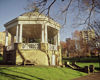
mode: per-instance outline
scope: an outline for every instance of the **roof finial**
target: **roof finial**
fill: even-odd
[[[34,11],[35,12],[39,12],[39,8],[35,6]]]

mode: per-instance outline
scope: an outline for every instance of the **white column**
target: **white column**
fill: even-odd
[[[60,46],[60,31],[58,31],[58,46]]]
[[[44,43],[44,24],[42,24],[42,28],[41,39],[41,43]]]
[[[19,26],[17,24],[16,29],[16,43],[20,42],[19,41],[19,37],[18,39],[19,34],[18,36],[19,30]]]
[[[15,43],[14,42],[14,37],[15,36],[11,35],[11,44]]]
[[[48,34],[47,29],[47,25],[45,25],[45,43],[48,43]]]
[[[55,35],[54,38],[54,44],[57,45],[57,35]]]
[[[19,31],[20,29],[19,34],[20,34],[19,37],[19,42],[22,43],[22,24],[20,24],[20,28]]]
[[[58,42],[57,36],[56,34],[54,38],[55,50],[57,50],[58,43],[57,40]]]
[[[5,41],[5,46],[8,46],[8,30],[6,30]]]

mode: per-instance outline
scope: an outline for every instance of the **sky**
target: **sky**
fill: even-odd
[[[0,0],[0,32],[5,30],[4,25],[7,21],[8,22],[13,19],[26,12],[27,11],[23,8],[27,8],[26,7],[28,3],[27,0]],[[66,26],[62,28],[60,32],[61,37],[60,35],[60,37],[61,41],[65,41],[67,37],[68,39],[70,37],[71,38],[72,37],[72,33],[76,30],[80,30],[83,28],[79,27],[73,27],[72,24],[74,22],[73,17],[76,15],[70,14],[70,15],[66,15],[68,16],[67,19],[66,25],[63,26]],[[57,12],[56,9],[57,9],[56,5],[57,5],[61,2],[56,2],[58,3],[54,6],[52,7],[55,8],[55,12],[53,9],[51,12],[51,16],[55,16],[56,18],[56,14],[53,13]],[[58,22],[60,21],[62,20],[58,20]]]

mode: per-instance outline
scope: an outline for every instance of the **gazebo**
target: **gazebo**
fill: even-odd
[[[60,41],[60,37],[59,33],[61,26],[56,22],[52,19],[42,14],[40,14],[37,10],[33,10],[35,11],[25,13],[14,19],[10,21],[4,25],[6,29],[6,37],[4,53],[4,62],[7,64],[18,64],[16,65],[26,64],[43,65],[51,65],[55,66],[56,65],[60,65],[62,64],[61,55]],[[8,43],[8,31],[11,35],[11,43],[9,46]]]

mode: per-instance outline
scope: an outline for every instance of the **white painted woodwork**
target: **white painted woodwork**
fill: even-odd
[[[45,23],[45,43],[48,43],[48,34],[47,29],[47,25]]]
[[[54,43],[57,47],[57,35],[55,35],[54,38]]]
[[[60,27],[55,25],[56,24],[52,24],[48,22],[42,21],[37,20],[39,21],[26,21],[22,20],[24,21],[18,21],[18,24],[47,24],[49,26],[58,30],[60,30]]]
[[[16,43],[20,42],[19,41],[19,34],[18,36],[19,32],[19,26],[17,24],[16,29]]]
[[[21,28],[23,28],[23,24],[20,24],[20,28],[19,31],[20,31],[19,35],[20,33],[19,38],[19,43],[22,43],[22,33],[23,29]]]
[[[6,29],[9,29],[16,26],[18,23],[19,22],[14,22],[16,23],[13,23],[7,26]]]
[[[41,42],[44,43],[44,30],[45,32],[44,28],[44,24],[42,24],[42,28],[41,31],[42,29],[41,38]]]
[[[60,31],[58,31],[58,46],[60,46]]]
[[[6,35],[5,40],[5,46],[8,46],[8,30],[6,30],[6,34],[5,37]]]

